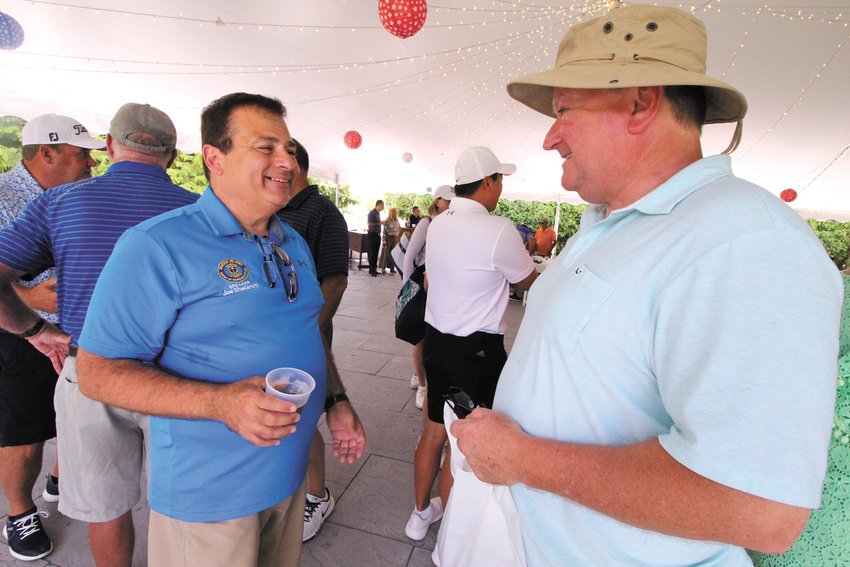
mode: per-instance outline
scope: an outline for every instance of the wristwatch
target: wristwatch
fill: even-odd
[[[324,405],[324,411],[326,412],[330,410],[337,402],[350,401],[346,393],[339,393],[326,398]]]
[[[39,333],[42,329],[46,322],[43,318],[39,318],[38,322],[29,329],[21,333],[14,333],[18,338],[27,339],[34,336]]]

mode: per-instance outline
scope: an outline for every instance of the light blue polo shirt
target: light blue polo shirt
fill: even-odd
[[[835,391],[838,332],[842,291],[839,273],[808,226],[792,209],[764,190],[733,176],[728,156],[714,156],[691,164],[638,202],[605,218],[602,207],[588,207],[578,232],[532,287],[524,319],[497,388],[494,407],[516,420],[531,436],[605,446],[631,444],[657,438],[671,457],[702,476],[750,494],[801,507],[817,508],[826,465]],[[724,544],[686,540],[631,527],[552,494],[517,485],[512,488],[520,514],[530,566],[579,565],[750,565],[744,550]]]
[[[137,359],[154,364],[175,375],[196,380],[226,383],[265,373],[276,367],[298,367],[312,374],[318,386],[304,408],[296,433],[276,447],[256,447],[218,421],[151,417],[151,451],[150,506],[159,513],[184,521],[218,521],[247,516],[265,509],[290,496],[303,483],[311,439],[324,405],[326,378],[325,357],[317,321],[323,300],[308,246],[292,227],[274,218],[270,237],[288,253],[298,275],[298,298],[289,303],[279,274],[275,288],[269,287],[263,273],[263,254],[255,241],[247,235],[210,187],[196,203],[159,216],[128,230],[119,240],[97,283],[80,340],[81,347],[103,357]]]

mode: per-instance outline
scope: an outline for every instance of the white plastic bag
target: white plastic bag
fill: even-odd
[[[451,467],[454,478],[454,484],[444,513],[432,559],[437,567],[526,567],[525,553],[518,515],[509,487],[484,483],[475,476],[457,445],[457,439],[449,433],[451,448]],[[447,403],[444,407],[444,418],[447,431],[457,418]]]
[[[398,243],[390,252],[393,261],[400,273],[404,265],[404,259],[409,243],[409,235],[405,232],[400,238]]]

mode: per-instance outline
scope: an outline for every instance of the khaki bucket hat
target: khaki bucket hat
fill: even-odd
[[[606,89],[645,86],[705,86],[707,102],[706,124],[737,122],[734,138],[724,153],[731,153],[740,142],[742,122],[747,110],[747,102],[743,94],[726,83],[706,76],[707,35],[704,24],[692,15],[676,8],[645,5],[635,5],[613,9],[605,15],[573,26],[561,41],[554,69],[526,76],[509,83],[507,89],[510,96],[537,111],[553,117],[552,101],[554,88]]]

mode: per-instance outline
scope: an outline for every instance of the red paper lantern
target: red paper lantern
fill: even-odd
[[[356,131],[351,131],[345,132],[344,138],[344,142],[347,147],[351,149],[355,149],[359,148],[362,143],[362,136]]]
[[[402,160],[406,163],[410,163],[413,159],[413,155],[409,152],[405,152],[402,156]]]
[[[789,188],[784,190],[780,193],[780,197],[783,201],[788,202],[792,202],[797,198],[798,194],[794,189]]]
[[[383,27],[392,34],[403,39],[416,34],[424,25],[427,14],[427,5],[425,0],[379,0],[378,13]]]

